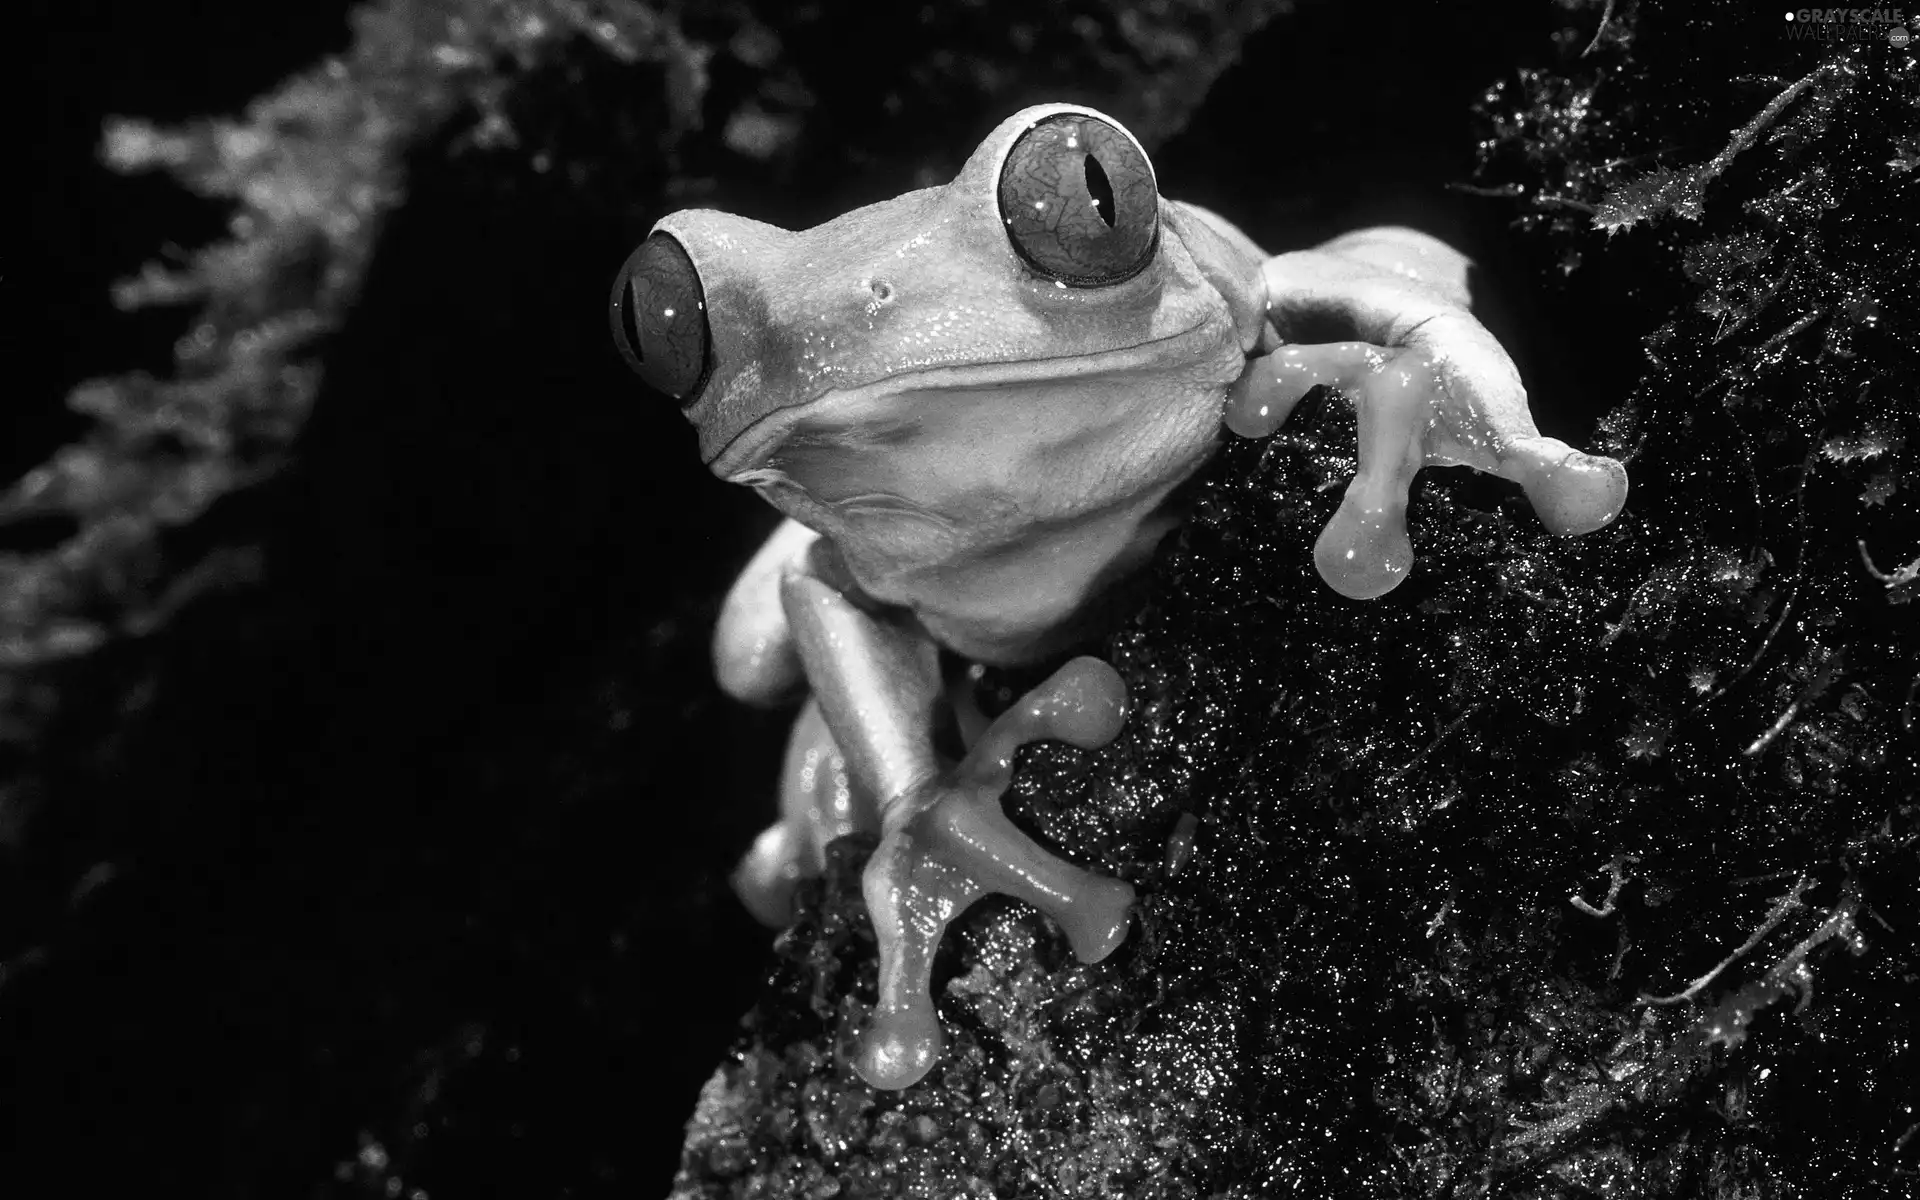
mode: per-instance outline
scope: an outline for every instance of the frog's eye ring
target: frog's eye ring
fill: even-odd
[[[614,340],[629,366],[650,386],[677,399],[684,409],[696,400],[710,370],[711,339],[700,275],[678,241],[669,234],[655,231],[628,258],[616,277],[610,299],[610,319]]]
[[[1065,285],[1084,287],[1111,285],[1137,275],[1152,259],[1157,244],[1159,201],[1151,164],[1133,140],[1111,124],[1089,116],[1065,113],[1044,118],[1025,131],[1012,146],[1001,169],[998,192],[1001,215],[1013,250],[1034,270]]]

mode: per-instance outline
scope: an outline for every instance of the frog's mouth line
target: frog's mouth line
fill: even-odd
[[[831,388],[796,404],[782,406],[754,420],[727,442],[707,463],[716,476],[728,480],[760,466],[809,412],[826,403],[871,401],[910,391],[969,390],[1125,373],[1166,357],[1168,351],[1190,341],[1218,340],[1216,322],[1205,321],[1185,330],[1120,349],[1087,354],[1014,360],[1008,362],[947,364],[898,372],[870,383],[850,388]],[[1043,364],[1053,368],[1037,381],[1034,368]]]

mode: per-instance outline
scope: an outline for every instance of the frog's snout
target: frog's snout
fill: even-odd
[[[678,240],[668,232],[655,231],[628,257],[615,278],[609,301],[610,326],[616,346],[629,366],[647,385],[676,399],[685,410],[697,400],[711,372],[712,340],[703,286],[698,271]]]

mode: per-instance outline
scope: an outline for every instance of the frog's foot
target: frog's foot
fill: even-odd
[[[1349,598],[1373,598],[1396,587],[1414,560],[1404,517],[1415,472],[1425,465],[1469,465],[1521,484],[1545,527],[1562,536],[1589,532],[1609,524],[1624,506],[1627,490],[1626,470],[1614,459],[1581,453],[1559,440],[1541,436],[1530,418],[1516,372],[1486,332],[1462,312],[1436,314],[1407,335],[1407,345],[1387,347],[1361,342],[1285,346],[1251,362],[1229,392],[1225,416],[1228,427],[1241,436],[1262,437],[1274,432],[1305,393],[1319,383],[1338,387],[1355,402],[1358,425],[1358,468],[1339,509],[1316,542],[1315,564],[1328,585]]]
[[[1101,961],[1125,939],[1134,895],[1131,885],[1084,871],[1041,849],[1006,818],[999,801],[1011,778],[1014,754],[1022,744],[1056,739],[1091,750],[1114,738],[1125,718],[1126,688],[1113,668],[1095,658],[1074,659],[994,721],[960,763],[890,803],[883,815],[883,839],[864,872],[863,890],[879,944],[878,1003],[862,1038],[855,1067],[869,1084],[888,1091],[908,1087],[923,1077],[942,1052],[944,1040],[929,992],[932,959],[947,925],[979,897],[996,891],[1034,904],[1061,925],[1076,956],[1083,962]]]
[[[783,928],[792,920],[795,891],[801,881],[818,873],[811,868],[809,849],[790,824],[783,820],[774,823],[761,832],[733,872],[730,881],[736,894],[752,916],[762,924],[776,929]]]

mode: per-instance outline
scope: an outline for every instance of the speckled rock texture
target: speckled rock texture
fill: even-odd
[[[674,1197],[1105,1196],[1878,1198],[1920,1194],[1920,624],[1913,606],[1920,566],[1920,256],[1916,58],[1876,28],[1843,42],[1794,42],[1732,6],[1698,5],[1687,15],[1645,7],[1600,21],[1596,5],[1564,37],[1566,70],[1526,72],[1487,93],[1482,188],[1512,199],[1542,270],[1597,289],[1629,287],[1649,332],[1640,384],[1599,426],[1597,448],[1628,461],[1635,492],[1617,525],[1579,540],[1546,537],[1511,490],[1458,471],[1428,472],[1411,512],[1418,567],[1401,589],[1370,604],[1342,601],[1316,579],[1310,549],[1352,470],[1353,421],[1341,400],[1319,392],[1271,440],[1229,446],[1204,478],[1195,519],[1161,555],[1155,599],[1107,648],[1132,690],[1134,714],[1117,742],[1094,754],[1051,745],[1026,751],[1007,805],[1018,821],[1079,862],[1129,879],[1142,893],[1133,938],[1106,963],[1075,964],[1057,930],[1021,905],[982,903],[951,932],[934,980],[950,1054],[920,1087],[876,1094],[852,1075],[848,1048],[874,994],[872,939],[857,887],[867,846],[847,841],[780,943],[766,993],[696,1108]],[[1749,76],[1700,77],[1704,46]]]

